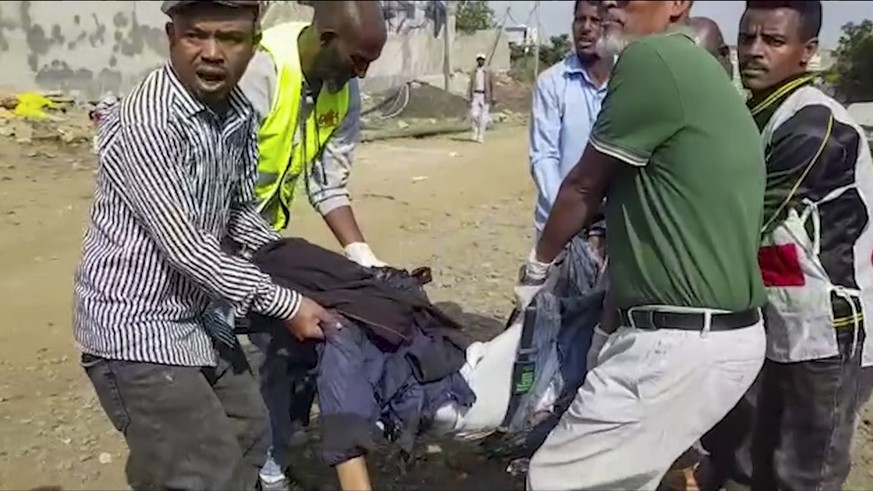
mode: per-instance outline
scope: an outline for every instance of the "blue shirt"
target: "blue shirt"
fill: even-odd
[[[589,134],[596,119],[607,91],[607,83],[599,87],[593,82],[575,54],[571,54],[561,62],[549,68],[538,77],[533,96],[532,119],[530,127],[530,159],[531,171],[538,193],[535,214],[535,224],[538,232],[542,231],[563,179],[578,162],[588,142]]]

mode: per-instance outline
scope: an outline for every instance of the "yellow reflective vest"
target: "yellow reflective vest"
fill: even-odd
[[[294,22],[277,25],[264,31],[260,48],[270,55],[277,70],[277,82],[269,114],[261,126],[258,135],[259,150],[258,181],[254,192],[259,202],[259,212],[277,231],[287,227],[295,188],[299,177],[310,169],[314,161],[320,157],[326,143],[347,114],[349,103],[349,91],[348,84],[335,95],[323,90],[318,94],[314,109],[305,121],[300,121],[298,113],[302,97],[303,76],[300,64],[297,40],[300,33],[309,24]],[[296,136],[301,123],[300,134]]]

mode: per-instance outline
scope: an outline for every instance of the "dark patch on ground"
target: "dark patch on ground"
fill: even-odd
[[[448,92],[440,88],[424,83],[414,82],[409,85],[409,99],[402,111],[393,116],[399,118],[420,118],[424,119],[431,118],[443,119],[458,118],[465,118],[468,112],[468,102],[462,97]],[[398,91],[402,89],[395,88],[375,95],[374,100],[379,101],[397,97],[401,98],[398,104],[391,103],[384,110],[394,112],[394,108],[399,108],[405,98],[403,94]]]
[[[423,490],[524,490],[524,479],[504,472],[508,463],[505,459],[489,459],[477,444],[460,442],[445,438],[425,437],[418,440],[413,459],[405,473],[400,472],[401,455],[397,448],[386,442],[367,457],[373,489],[386,490],[418,489]],[[310,441],[292,452],[290,472],[293,478],[295,488],[308,491],[335,490],[338,485],[334,469],[323,464],[318,455],[318,420],[306,431]]]

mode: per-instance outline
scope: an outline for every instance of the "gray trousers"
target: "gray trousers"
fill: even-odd
[[[101,405],[115,428],[124,435],[130,451],[125,472],[131,489],[216,490],[255,490],[259,470],[267,456],[267,416],[258,386],[239,346],[234,352],[220,353],[217,367],[185,367],[102,359],[86,354],[82,355],[82,364],[95,389]]]
[[[704,447],[711,453],[712,475],[708,476],[706,489],[716,489],[721,486],[728,490],[839,491],[843,486],[851,467],[851,446],[859,404],[870,393],[860,394],[861,368],[860,357],[865,335],[862,328],[857,339],[852,328],[837,329],[837,338],[841,353],[836,357],[793,363],[779,363],[767,361],[758,379],[744,398],[703,440]]]

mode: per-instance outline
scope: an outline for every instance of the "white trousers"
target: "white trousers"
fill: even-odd
[[[471,121],[474,137],[476,140],[480,141],[484,140],[484,137],[490,117],[489,113],[491,107],[485,99],[485,93],[473,93],[472,98],[470,112]]]
[[[527,489],[537,491],[584,490],[655,490],[674,461],[731,410],[754,381],[763,364],[766,346],[763,322],[753,326],[729,331],[638,330],[622,326],[610,337],[600,354],[597,365],[590,371],[568,410],[530,462]]]

